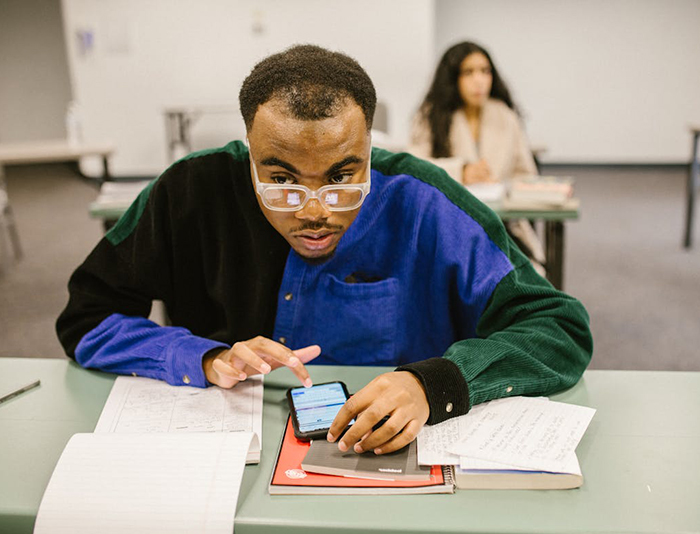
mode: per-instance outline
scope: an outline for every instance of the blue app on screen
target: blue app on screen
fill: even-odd
[[[291,391],[300,432],[306,432],[329,428],[336,415],[346,400],[345,393],[341,384],[334,383],[315,386],[308,388],[299,388]]]

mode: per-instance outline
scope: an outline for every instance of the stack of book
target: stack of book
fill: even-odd
[[[428,493],[453,493],[452,466],[420,466],[417,460],[416,441],[393,454],[377,455],[371,452],[357,454],[351,450],[345,453],[339,451],[336,443],[330,443],[324,440],[305,442],[299,440],[294,436],[292,423],[288,420],[279,449],[269,486],[269,494],[405,494]]]
[[[530,209],[560,207],[570,204],[573,199],[573,179],[569,177],[539,176],[533,176],[512,181],[505,202],[507,209]]]
[[[492,401],[475,407],[467,415],[423,428],[416,441],[397,452],[378,456],[371,452],[360,454],[339,451],[337,444],[321,440],[302,442],[295,438],[291,423],[287,424],[269,486],[270,494],[373,494],[450,493],[457,489],[568,489],[582,486],[583,478],[575,450],[596,410],[590,408],[550,401],[546,398],[513,397]]]
[[[419,463],[455,465],[454,478],[458,489],[569,489],[583,485],[583,478],[575,450],[595,412],[592,408],[550,401],[546,398],[513,397],[493,401],[474,407],[467,415],[424,428],[418,436]]]

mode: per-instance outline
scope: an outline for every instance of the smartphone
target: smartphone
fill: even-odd
[[[292,388],[287,391],[287,399],[289,404],[294,432],[297,439],[304,441],[315,439],[324,439],[337,413],[349,397],[347,386],[342,382],[337,381],[314,385],[310,388],[300,387]]]

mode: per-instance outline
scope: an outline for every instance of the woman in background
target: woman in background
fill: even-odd
[[[475,43],[464,42],[455,45],[446,51],[439,63],[431,86],[414,121],[409,150],[419,157],[431,160],[442,167],[456,180],[466,185],[487,181],[501,181],[520,175],[532,175],[537,173],[536,167],[508,89],[498,73],[487,51]]]
[[[482,182],[499,182],[520,176],[537,174],[537,169],[509,91],[495,67],[487,51],[475,43],[463,42],[453,46],[446,51],[439,63],[431,86],[413,122],[409,151],[419,157],[429,160],[446,170],[452,178],[467,186]],[[544,256],[542,246],[531,225],[525,219],[508,222],[508,230],[541,273]]]

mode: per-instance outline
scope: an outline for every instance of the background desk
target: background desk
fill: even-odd
[[[564,284],[565,221],[578,219],[579,215],[578,200],[574,198],[569,206],[559,207],[553,207],[545,209],[506,209],[497,204],[489,205],[499,216],[504,221],[514,219],[527,219],[534,222],[544,221],[544,242],[546,269],[547,278],[556,289],[564,290]]]
[[[66,140],[48,140],[44,141],[9,143],[0,144],[0,177],[4,165],[16,165],[76,161],[83,157],[96,156],[102,158],[103,170],[103,180],[111,180],[109,169],[109,158],[115,150],[111,144],[88,143],[71,144]]]
[[[193,151],[191,130],[196,121],[203,115],[208,114],[229,114],[234,115],[239,112],[238,106],[232,105],[221,104],[219,105],[182,105],[166,107],[163,111],[166,123],[166,136],[169,162],[173,162],[180,157],[187,155]]]
[[[283,393],[295,380],[287,370],[276,371],[266,381],[264,399],[263,450],[260,465],[246,467],[236,514],[236,533],[307,533],[400,532],[619,533],[700,532],[700,453],[700,373],[660,372],[588,371],[578,385],[552,399],[595,407],[598,411],[577,450],[585,480],[582,488],[565,491],[459,491],[453,495],[376,496],[269,496],[267,486],[287,412]],[[65,444],[74,432],[92,432],[115,377],[86,370],[64,360],[0,358],[0,390],[41,378],[41,386],[0,406],[0,532],[31,532],[42,494]],[[311,375],[316,382],[342,378],[354,392],[384,369],[310,366]]]
[[[103,169],[103,181],[110,180],[109,159],[114,150],[113,146],[106,144],[84,143],[76,144],[70,143],[66,140],[48,140],[41,141],[10,143],[0,143],[0,190],[6,191],[4,172],[4,165],[21,165],[41,163],[68,162],[76,161],[85,156],[97,156],[102,159]],[[14,251],[15,257],[19,260],[22,256],[22,250],[13,212],[10,203],[10,199],[6,198],[4,203],[0,201],[0,232],[7,228]],[[4,250],[4,239],[0,235],[0,259],[7,254]]]

